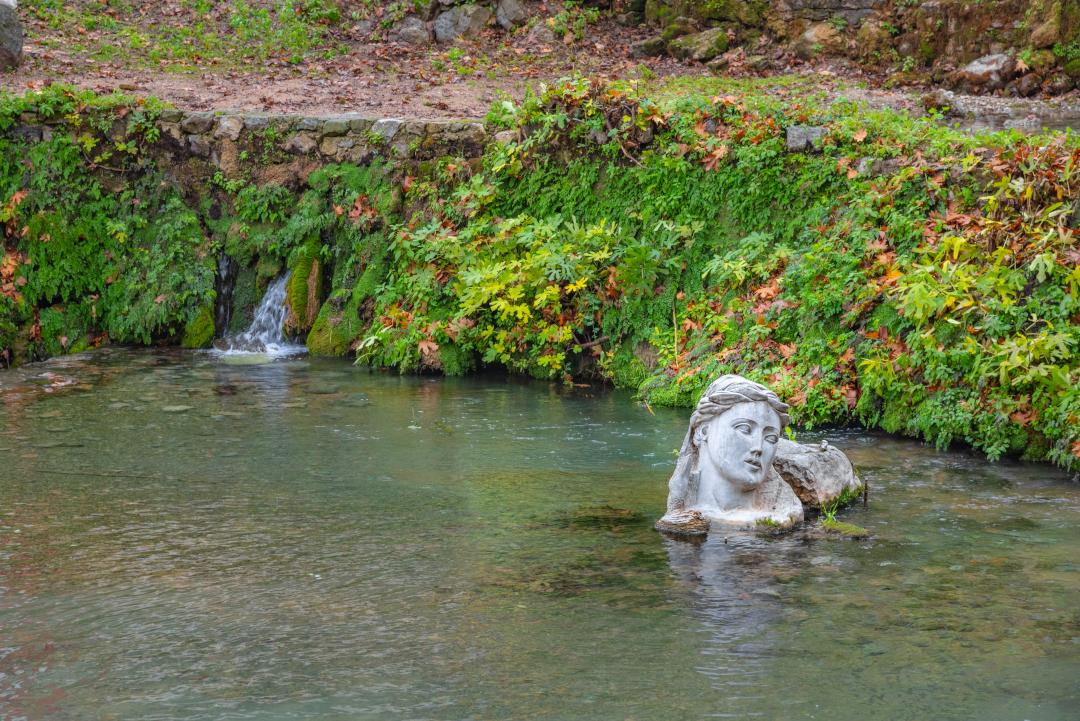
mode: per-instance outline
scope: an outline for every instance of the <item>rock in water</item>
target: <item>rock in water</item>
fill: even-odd
[[[23,58],[23,29],[16,10],[16,0],[0,0],[0,70],[13,69],[19,65]]]
[[[807,508],[820,508],[835,501],[845,494],[849,495],[861,491],[863,485],[856,475],[852,465],[844,453],[838,449],[824,443],[816,445],[799,444],[780,438],[773,461],[773,466]]]

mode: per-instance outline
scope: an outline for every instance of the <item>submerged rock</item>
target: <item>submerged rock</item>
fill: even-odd
[[[772,465],[807,508],[818,509],[845,498],[850,498],[863,490],[863,484],[857,476],[850,461],[842,451],[824,442],[813,445],[795,443],[786,439],[780,439]]]

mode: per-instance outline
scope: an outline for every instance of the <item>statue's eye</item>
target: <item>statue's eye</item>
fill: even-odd
[[[749,434],[752,430],[750,424],[745,422],[740,422],[733,427],[738,431],[744,434]]]
[[[777,435],[773,434],[765,435],[765,441],[771,444],[777,444],[779,439]]]

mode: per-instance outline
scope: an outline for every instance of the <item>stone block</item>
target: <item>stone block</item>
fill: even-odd
[[[373,133],[383,138],[383,143],[391,143],[404,123],[402,119],[382,119],[374,122],[369,130]]]
[[[218,139],[225,139],[234,142],[238,141],[245,124],[243,118],[239,116],[223,116],[218,119],[217,127],[214,133],[214,137]]]
[[[345,118],[331,118],[323,121],[323,123],[319,133],[321,137],[329,137],[342,136],[347,134],[349,130],[349,120]]]
[[[285,151],[289,153],[305,155],[313,152],[317,149],[318,144],[313,134],[308,132],[297,132],[286,141],[283,147]]]
[[[191,134],[187,136],[187,143],[189,150],[194,156],[207,159],[211,157],[212,147],[210,140],[203,135]]]
[[[191,112],[185,114],[181,122],[181,127],[184,132],[190,135],[201,134],[210,131],[215,121],[215,116],[209,112]]]
[[[820,152],[823,140],[827,133],[827,128],[816,126],[796,125],[787,127],[785,145],[788,152]]]

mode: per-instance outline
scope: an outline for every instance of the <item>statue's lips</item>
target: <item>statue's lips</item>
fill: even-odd
[[[744,459],[744,462],[755,470],[759,472],[762,468],[762,464],[757,460],[752,458]]]

